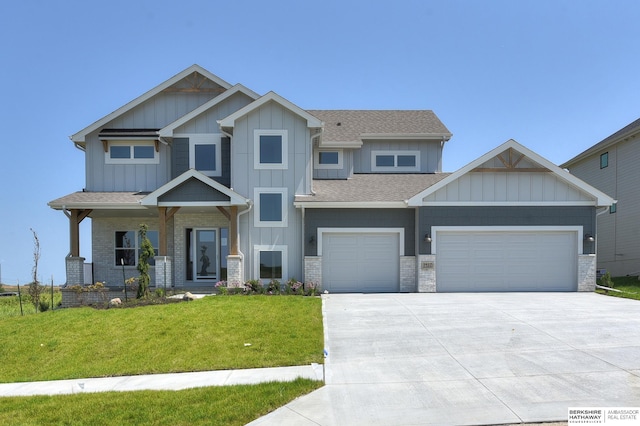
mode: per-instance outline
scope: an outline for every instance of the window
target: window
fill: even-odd
[[[287,194],[288,192],[286,188],[254,188],[255,209],[254,218],[254,226],[259,227],[287,227]]]
[[[108,145],[108,149],[105,155],[105,164],[159,164],[159,156],[154,141],[110,141]]]
[[[277,245],[270,246],[265,245],[263,246],[254,246],[255,266],[254,273],[257,278],[263,280],[267,280],[276,279],[282,282],[287,279],[287,246]]]
[[[617,203],[615,203],[610,206],[609,213],[612,214],[616,213],[617,209]]]
[[[600,169],[602,169],[608,167],[608,152],[606,152],[600,155]]]
[[[343,169],[343,150],[316,150],[314,157],[314,165],[316,169]]]
[[[372,171],[391,171],[395,172],[420,171],[420,151],[372,151]]]
[[[254,167],[257,169],[286,169],[288,165],[288,134],[287,130],[258,130],[254,130]]]
[[[210,177],[222,176],[221,159],[221,134],[191,134],[187,135],[180,135],[180,137],[189,137],[189,167],[197,170]]]
[[[115,265],[119,266],[123,265],[128,266],[137,266],[141,245],[141,241],[137,231],[116,231],[115,236]],[[147,238],[150,240],[155,252],[156,257],[158,254],[159,238],[158,231],[147,230]],[[150,265],[155,265],[155,260],[150,257],[149,262]]]

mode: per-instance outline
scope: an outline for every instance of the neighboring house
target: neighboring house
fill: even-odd
[[[123,276],[136,276],[139,245],[136,230],[144,222],[158,255],[154,258],[152,285],[211,291],[219,279],[238,284],[250,279],[314,282],[331,292],[538,291],[591,291],[595,284],[595,248],[589,237],[595,235],[596,208],[611,205],[614,200],[511,139],[453,174],[441,172],[443,148],[452,135],[432,111],[402,111],[304,110],[273,92],[261,96],[239,84],[233,86],[196,64],[70,137],[77,148],[86,152],[86,188],[50,202],[50,207],[63,211],[70,219],[71,252],[66,259],[68,284],[84,283],[84,261],[79,248],[79,223],[88,216],[92,220],[93,279],[114,287],[122,284]]]
[[[608,270],[612,276],[640,275],[640,167],[640,118],[609,136],[561,165],[576,176],[615,198],[617,202],[597,215],[598,237],[597,242],[598,268]]]

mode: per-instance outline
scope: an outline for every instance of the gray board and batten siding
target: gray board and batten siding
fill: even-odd
[[[582,226],[584,234],[596,235],[596,209],[592,206],[561,206],[557,207],[549,206],[450,206],[435,206],[433,207],[420,207],[418,214],[418,229],[423,233],[430,233],[431,226],[528,226]],[[431,254],[431,244],[419,239],[419,254]],[[595,243],[585,241],[583,247],[583,253],[595,253]]]
[[[415,209],[367,209],[363,208],[357,209],[337,209],[327,208],[317,209],[307,208],[305,212],[305,256],[317,256],[317,228],[404,228],[404,256],[413,256],[415,252]],[[312,235],[315,242],[310,242]]]
[[[171,148],[172,152],[171,169],[171,178],[174,179],[189,169],[189,138],[185,137],[178,137],[173,139]],[[231,180],[230,139],[227,137],[221,137],[221,165],[222,171],[221,176],[211,176],[212,179],[227,187],[231,187]]]

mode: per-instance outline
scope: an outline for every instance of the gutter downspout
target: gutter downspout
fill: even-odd
[[[241,258],[243,264],[243,268],[245,267],[244,263],[245,257],[243,253],[240,248],[241,244],[240,243],[240,216],[245,214],[252,210],[253,204],[252,200],[247,200],[247,204],[248,208],[237,213],[237,234],[236,236],[238,248],[238,253]],[[249,260],[251,260],[251,255],[250,257],[251,249],[249,252]],[[249,246],[250,248],[251,242],[249,239]],[[249,234],[250,239],[250,231]],[[243,274],[244,276],[244,271]],[[240,283],[243,284],[245,283]]]
[[[321,130],[317,132],[313,135],[310,137],[312,144],[311,143],[312,151],[312,160],[311,158],[312,163],[311,167],[310,186],[310,192],[312,195],[316,195],[316,194],[313,188],[313,168],[314,170],[313,163],[314,159],[313,158],[313,141],[322,135],[322,129],[319,129]]]

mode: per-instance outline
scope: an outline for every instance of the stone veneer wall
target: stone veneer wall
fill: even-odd
[[[416,260],[415,256],[400,256],[400,292],[416,292]]]
[[[318,289],[322,290],[322,257],[318,256],[306,256],[304,259],[304,279],[306,283],[312,282],[316,284]]]
[[[85,257],[65,257],[66,265],[66,283],[69,285],[84,285],[84,265]]]
[[[173,264],[171,256],[155,256],[155,287],[158,288],[169,291],[172,289],[173,280],[172,277],[172,268]]]
[[[238,255],[228,255],[227,258],[227,285],[230,287],[239,287],[245,282],[244,277],[244,272],[243,261],[242,256]]]
[[[418,292],[436,292],[436,255],[419,255],[417,268],[418,272]]]
[[[592,292],[595,290],[596,280],[596,255],[592,254],[584,254],[578,256],[578,291],[585,292]]]

